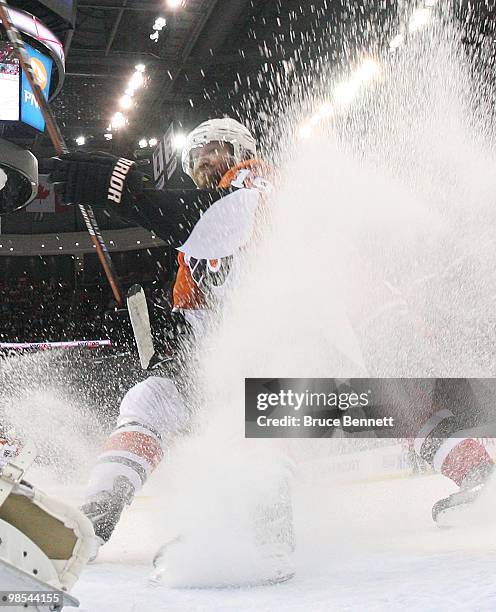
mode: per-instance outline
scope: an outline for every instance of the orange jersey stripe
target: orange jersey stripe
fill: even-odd
[[[152,437],[139,432],[130,431],[128,432],[120,432],[115,434],[110,437],[105,446],[105,451],[123,451],[135,454],[145,459],[154,469],[163,457],[163,451],[159,443]]]
[[[178,256],[178,262],[179,266],[173,290],[173,304],[175,308],[194,309],[200,308],[205,305],[201,291],[193,279],[189,268],[185,261],[185,255],[181,251]]]

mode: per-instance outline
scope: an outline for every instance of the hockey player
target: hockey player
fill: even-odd
[[[182,156],[183,171],[195,181],[197,189],[159,191],[147,189],[143,177],[132,161],[103,154],[77,153],[61,157],[51,179],[63,184],[65,202],[88,203],[108,209],[151,230],[178,250],[178,270],[173,289],[174,314],[176,318],[175,359],[164,376],[152,376],[131,388],[122,400],[118,421],[91,475],[83,510],[93,523],[100,545],[109,540],[126,505],[130,503],[162,458],[164,446],[187,425],[191,410],[184,378],[188,368],[189,346],[201,329],[206,314],[214,312],[227,287],[239,254],[254,238],[258,220],[263,212],[265,196],[270,189],[267,165],[257,159],[256,142],[246,127],[230,118],[205,121],[189,134]]]

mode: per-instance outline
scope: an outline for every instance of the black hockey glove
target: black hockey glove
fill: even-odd
[[[66,204],[81,204],[93,206],[97,208],[108,208],[112,210],[123,210],[134,202],[140,195],[144,187],[145,176],[138,171],[135,163],[124,158],[119,158],[104,152],[76,152],[62,155],[51,160],[50,182],[57,184],[56,189]]]

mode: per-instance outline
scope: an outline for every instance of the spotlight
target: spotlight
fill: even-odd
[[[362,63],[357,72],[357,76],[363,81],[368,81],[374,78],[380,73],[380,69],[379,65],[375,60],[371,59],[365,59]]]
[[[356,96],[358,92],[359,84],[357,81],[350,81],[339,84],[335,87],[334,92],[334,98],[337,104],[344,106],[352,102]]]
[[[148,141],[145,139],[141,139],[138,144],[141,149],[146,148],[148,145]]]
[[[123,96],[122,96],[119,102],[120,106],[124,109],[128,109],[132,107],[133,101],[130,95],[125,95]]]
[[[308,123],[304,123],[306,124],[301,125],[298,132],[301,139],[308,139],[312,136],[313,132],[311,125],[308,124]]]
[[[173,141],[173,145],[176,150],[182,150],[186,143],[186,135],[182,133],[177,133],[174,137]]]
[[[183,0],[167,0],[167,6],[172,9],[176,9],[182,6],[183,2]]]
[[[145,72],[146,68],[147,67],[143,64],[137,64],[135,67],[136,72],[143,73]]]
[[[84,146],[86,142],[86,138],[84,136],[80,136],[76,138],[76,142],[78,146]]]
[[[136,71],[132,76],[130,80],[128,85],[129,89],[135,90],[143,86],[144,80],[143,73],[139,72]]]
[[[153,30],[157,31],[161,31],[166,25],[166,19],[162,17],[158,17],[155,21],[154,25],[153,26]]]
[[[111,133],[105,133],[104,136],[104,138],[108,141],[112,140],[113,138],[113,134]]]
[[[410,32],[415,32],[428,23],[431,17],[431,11],[427,8],[421,8],[414,11],[411,16],[409,22],[408,27]]]
[[[116,112],[112,118],[111,126],[115,129],[118,129],[125,126],[126,122],[126,117],[120,112]]]
[[[148,142],[148,143],[150,147],[154,147],[157,146],[158,142],[159,141],[155,138],[151,138]]]

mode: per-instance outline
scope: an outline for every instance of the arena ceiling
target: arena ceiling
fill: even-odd
[[[63,33],[67,56],[67,75],[64,87],[53,106],[65,136],[74,146],[77,136],[85,136],[87,145],[98,148],[114,148],[126,153],[135,150],[140,139],[160,136],[172,121],[187,128],[208,117],[225,114],[237,115],[243,101],[252,94],[253,83],[262,81],[257,94],[274,99],[285,93],[269,87],[271,70],[280,70],[283,63],[298,58],[300,71],[306,70],[304,57],[316,52],[324,36],[331,60],[338,64],[349,51],[350,31],[358,33],[357,47],[361,46],[359,21],[376,21],[379,29],[398,20],[398,8],[413,4],[405,0],[268,0],[175,0],[181,6],[169,7],[174,0],[78,0],[75,30]],[[121,110],[119,104],[136,64],[146,65],[146,86],[135,95],[135,107],[125,112],[128,122],[125,128],[114,132],[113,142],[105,141],[104,135],[114,113]],[[487,1],[452,0],[457,7],[477,13],[485,23],[492,20],[494,11]],[[157,17],[167,21],[156,42],[150,39]],[[27,9],[38,2],[34,0],[11,0],[11,4]],[[41,152],[47,145],[46,138],[38,137],[35,150]]]
[[[394,12],[395,0],[349,2],[342,0],[183,0],[175,10],[168,6],[169,0],[79,0],[77,7],[76,29],[66,33],[67,75],[63,90],[53,105],[66,137],[73,142],[77,136],[84,135],[91,146],[131,148],[143,137],[161,136],[172,120],[188,127],[209,116],[221,114],[237,114],[235,108],[241,98],[251,95],[248,75],[255,75],[263,67],[279,67],[298,53],[307,53],[314,37],[330,27],[337,38],[331,42],[339,49],[339,34],[361,14],[379,11],[382,20],[389,19]],[[146,64],[146,87],[136,95],[136,106],[127,113],[128,125],[117,133],[111,146],[103,138],[112,116],[119,108],[119,101],[137,64]],[[159,16],[167,21],[156,42],[150,39],[154,24]],[[273,96],[281,92],[268,92]]]

